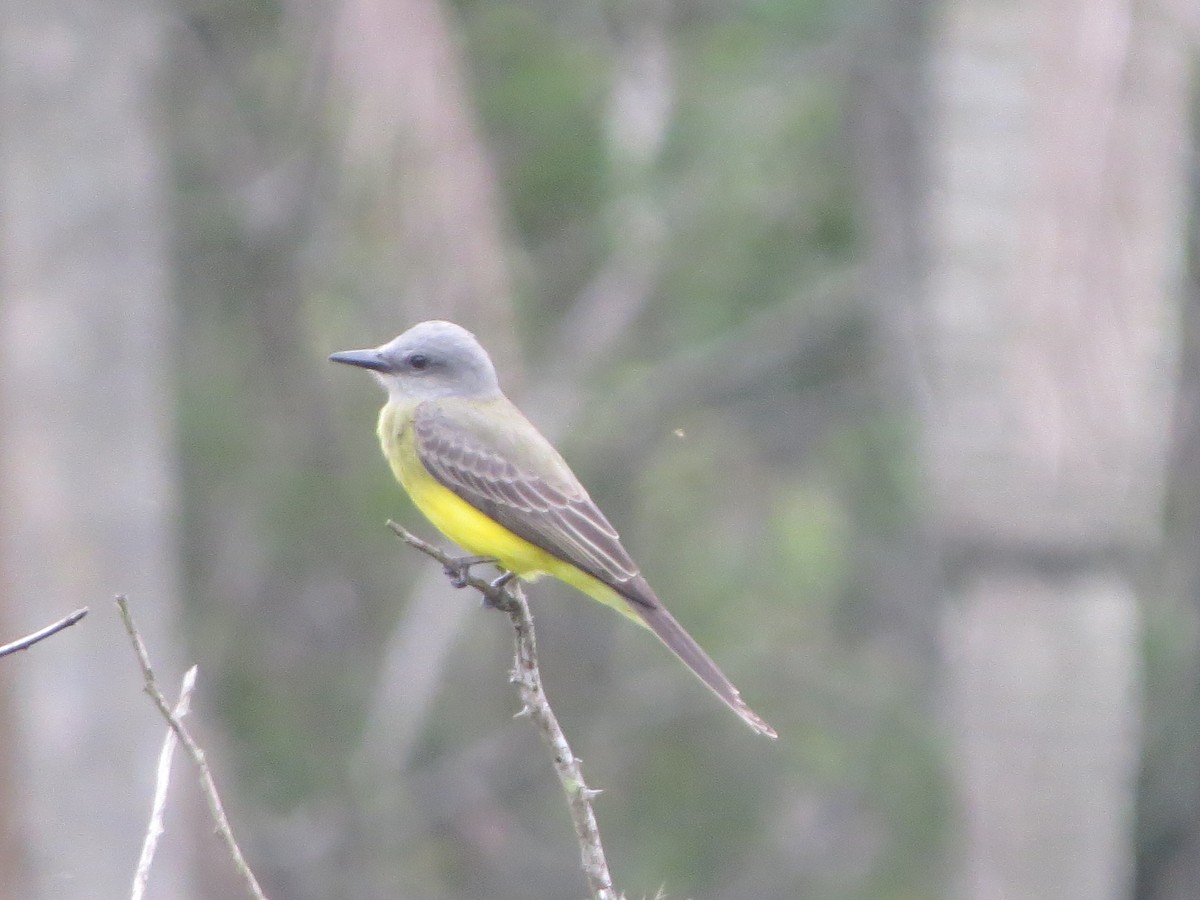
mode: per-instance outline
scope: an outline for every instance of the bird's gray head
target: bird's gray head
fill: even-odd
[[[444,321],[427,321],[416,325],[378,348],[333,353],[330,360],[371,370],[387,390],[391,399],[420,401],[454,396],[485,397],[499,392],[497,377],[489,356],[471,333],[456,324]]]

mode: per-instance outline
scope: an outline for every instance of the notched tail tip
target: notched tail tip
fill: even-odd
[[[778,739],[778,734],[773,727],[742,703],[736,710],[746,723],[756,732],[772,739]]]

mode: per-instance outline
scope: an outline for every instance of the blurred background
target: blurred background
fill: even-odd
[[[26,653],[0,660],[0,898],[109,899],[127,895],[149,811],[162,724],[146,696],[110,598],[128,592],[167,693],[192,661],[201,668],[190,725],[207,750],[238,838],[272,898],[571,898],[586,892],[560,790],[533,727],[514,719],[510,626],[384,529],[390,516],[432,537],[384,467],[372,430],[382,393],[361,374],[325,362],[330,351],[377,345],[422,318],[450,318],[475,331],[493,354],[508,392],[562,449],[670,607],[781,735],[758,740],[648,635],[560,586],[532,589],[546,688],[586,770],[616,883],[630,897],[847,900],[1179,900],[1200,896],[1200,327],[1194,230],[1196,117],[1192,81],[1200,7],[1188,2],[981,0],[614,0],[286,0],[39,0],[0,11],[0,644],[88,604],[88,619]],[[149,894],[156,899],[242,896],[181,758]]]

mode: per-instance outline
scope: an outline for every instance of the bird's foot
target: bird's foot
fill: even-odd
[[[451,559],[444,567],[444,571],[453,587],[462,588],[467,586],[470,578],[470,570],[472,566],[483,564],[494,564],[498,562],[497,558],[485,556],[465,556]]]

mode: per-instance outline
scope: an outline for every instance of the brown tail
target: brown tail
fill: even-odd
[[[744,703],[735,687],[700,646],[660,603],[644,580],[640,579],[627,586],[635,596],[630,598],[629,607],[647,627],[724,702],[755,731],[771,738],[777,738],[776,731]]]

